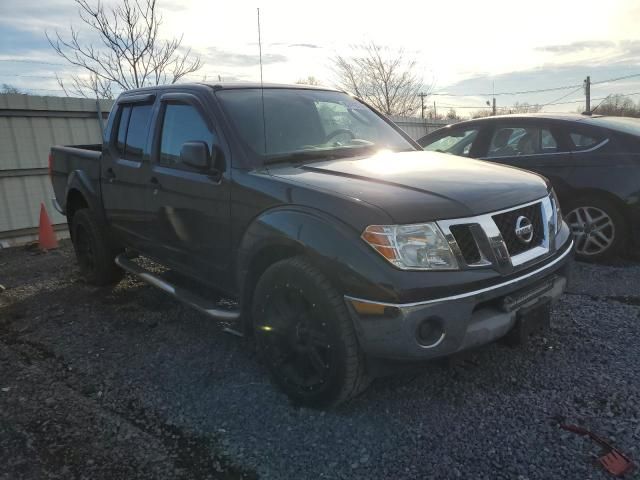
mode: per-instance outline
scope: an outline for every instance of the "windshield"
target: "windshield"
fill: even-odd
[[[343,93],[330,91],[303,89],[264,89],[264,125],[262,111],[262,90],[257,88],[220,90],[216,93],[227,115],[231,120],[242,141],[251,153],[265,163],[302,158],[325,158],[331,156],[352,156],[369,150],[415,150],[414,146],[398,132],[364,104]]]
[[[475,139],[478,133],[478,128],[470,128],[466,130],[456,130],[445,135],[429,144],[424,144],[427,140],[418,143],[423,144],[424,150],[430,151],[434,151],[459,155],[468,156],[470,151],[471,144]]]

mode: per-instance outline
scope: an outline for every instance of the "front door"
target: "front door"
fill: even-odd
[[[169,94],[162,97],[159,116],[160,127],[157,136],[150,176],[150,203],[153,214],[153,225],[155,256],[162,262],[198,277],[205,282],[217,285],[228,280],[230,261],[230,189],[227,176],[216,174],[212,168],[197,168],[184,164],[181,160],[182,146],[187,142],[205,142],[208,148],[209,156],[215,149],[222,155],[213,120],[196,97],[189,94]]]

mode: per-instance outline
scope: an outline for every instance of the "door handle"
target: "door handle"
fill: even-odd
[[[159,190],[160,184],[159,180],[155,176],[150,178],[150,183],[153,187],[153,191],[152,193],[153,195],[157,195]]]
[[[111,183],[113,182],[116,176],[114,170],[110,167],[106,169],[105,174],[106,179]]]

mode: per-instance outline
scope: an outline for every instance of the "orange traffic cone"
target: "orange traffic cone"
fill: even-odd
[[[58,242],[52,225],[43,202],[41,204],[40,216],[39,223],[39,247],[44,250],[48,250],[53,249],[58,247]]]

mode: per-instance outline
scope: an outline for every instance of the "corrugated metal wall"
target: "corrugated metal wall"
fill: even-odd
[[[392,116],[391,119],[410,136],[415,140],[416,140],[429,133],[435,130],[452,123],[456,123],[449,120],[441,120],[425,119],[413,117],[402,117]]]
[[[63,224],[66,220],[52,208],[50,200],[53,195],[47,172],[49,150],[52,145],[99,143],[101,139],[101,129],[98,117],[96,101],[90,99],[55,97],[43,97],[27,95],[4,94],[0,96],[0,239],[29,236],[38,225],[40,202],[44,202],[53,224]],[[109,111],[113,102],[102,100],[99,106],[105,116]]]

